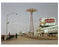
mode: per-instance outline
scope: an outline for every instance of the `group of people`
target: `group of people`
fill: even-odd
[[[15,38],[17,39],[18,36],[16,32]],[[11,36],[10,31],[8,35],[9,35],[9,38]]]
[[[9,31],[9,33],[8,36],[3,35],[1,36],[1,40],[10,40],[10,39],[15,37],[17,39],[18,36],[17,33],[15,35],[11,35]]]

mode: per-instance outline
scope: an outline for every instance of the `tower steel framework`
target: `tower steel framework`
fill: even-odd
[[[33,21],[33,12],[36,12],[38,10],[36,9],[30,8],[32,9],[27,9],[26,11],[31,13],[30,18],[30,30],[28,31],[33,32],[34,32],[34,28]]]

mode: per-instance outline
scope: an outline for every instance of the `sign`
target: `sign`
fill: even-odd
[[[51,23],[55,22],[55,19],[45,19],[46,23]]]
[[[48,18],[40,18],[40,25],[43,26],[55,25],[56,25],[56,18],[55,17],[52,17]]]

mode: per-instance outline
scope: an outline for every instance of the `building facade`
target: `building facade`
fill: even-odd
[[[40,20],[40,26],[36,28],[36,31],[34,31],[34,36],[57,36],[58,34],[58,25],[56,25],[56,20],[53,16],[53,18],[44,18],[43,21],[41,17]],[[44,22],[46,23],[41,23]]]

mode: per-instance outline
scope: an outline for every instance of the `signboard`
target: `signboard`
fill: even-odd
[[[55,22],[55,19],[45,19],[46,23],[51,23]]]
[[[40,18],[40,25],[43,26],[55,25],[56,25],[56,21],[55,17],[52,17],[48,18]]]

